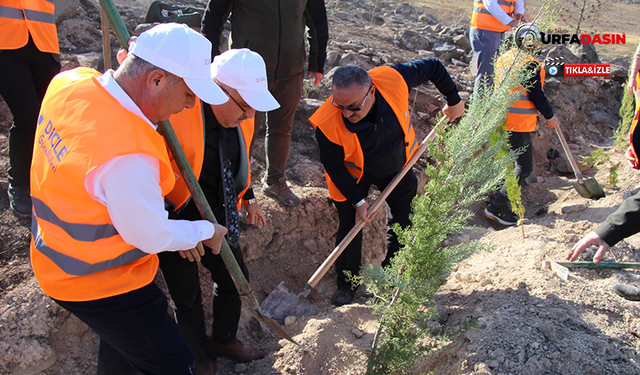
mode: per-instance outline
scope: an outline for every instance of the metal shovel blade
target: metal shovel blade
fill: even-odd
[[[593,195],[589,190],[584,182],[585,181],[576,181],[572,183],[572,184],[574,188],[579,194],[581,196],[585,198],[591,198],[594,196]]]
[[[306,285],[300,293],[295,292],[289,285],[282,281],[267,297],[261,304],[261,309],[263,313],[280,323],[284,325],[284,319],[289,316],[293,316],[297,318],[304,316],[308,317],[317,314],[319,309],[305,298],[309,293],[312,287]]]
[[[594,178],[584,179],[580,170],[566,142],[566,140],[560,127],[558,125],[555,129],[565,153],[577,179],[577,181],[573,182],[573,186],[578,193],[583,197],[597,200],[605,196],[605,192],[600,185]]]
[[[594,179],[596,178],[589,178],[585,180],[584,179],[584,183],[589,192],[593,195],[592,196],[591,198],[596,200],[605,197],[605,193],[603,189],[599,183]]]

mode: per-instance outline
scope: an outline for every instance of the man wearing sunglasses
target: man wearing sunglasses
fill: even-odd
[[[315,112],[310,121],[316,129],[316,135],[330,195],[338,211],[339,221],[336,244],[340,243],[359,219],[369,224],[375,214],[368,211],[367,195],[372,184],[382,191],[386,187],[419,147],[410,119],[409,104],[409,93],[412,88],[431,80],[447,101],[442,112],[453,120],[463,114],[464,107],[455,84],[443,65],[435,57],[420,60],[388,66],[381,66],[368,71],[356,66],[345,66],[337,69],[333,77],[331,97]],[[332,304],[339,306],[353,302],[354,292],[344,270],[358,275],[361,263],[362,231],[360,232],[336,261],[337,281],[338,289],[332,297]],[[413,173],[407,173],[386,200],[388,207],[387,222],[390,228],[395,222],[406,228],[410,223],[411,202],[417,191],[417,179]],[[389,228],[387,235],[387,254],[381,266],[386,266],[399,247],[396,234]]]

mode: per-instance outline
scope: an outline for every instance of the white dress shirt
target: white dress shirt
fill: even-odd
[[[164,201],[159,183],[159,160],[147,154],[139,153],[115,157],[91,171],[85,179],[84,184],[86,190],[94,200],[106,206],[113,224],[125,242],[147,253],[158,253],[164,251],[174,251],[194,248],[198,242],[212,237],[215,230],[213,224],[205,220],[196,221],[178,220],[168,220],[168,213],[164,208]],[[124,108],[144,120],[153,128],[158,128],[147,119],[135,103],[118,84],[113,77],[113,70],[109,70],[97,80]]]
[[[514,19],[502,9],[498,3],[498,0],[481,0],[484,4],[486,9],[497,19],[504,25],[508,25]],[[525,10],[524,5],[524,0],[517,0],[515,6],[514,14],[524,14]]]

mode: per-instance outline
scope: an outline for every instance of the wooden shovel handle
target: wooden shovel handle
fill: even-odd
[[[575,174],[577,179],[582,183],[584,183],[584,179],[570,150],[567,143],[559,124],[555,129],[555,130],[559,138],[561,144],[566,155]]]
[[[402,169],[387,186],[373,204],[369,208],[368,212],[376,212],[382,205],[390,194],[400,181],[408,172],[427,149],[427,142],[431,140],[435,137],[436,132],[439,127],[448,117],[444,116],[432,129],[422,142],[417,150]],[[358,219],[356,224],[309,279],[307,285],[314,288],[341,254],[350,243],[365,225],[366,223]]]

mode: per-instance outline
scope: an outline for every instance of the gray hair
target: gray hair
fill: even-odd
[[[371,78],[368,72],[364,69],[358,66],[350,65],[352,66],[344,66],[339,68],[335,71],[333,76],[332,87],[339,89],[345,89],[354,85],[361,87],[369,87],[372,83]]]
[[[127,57],[122,64],[118,69],[122,76],[128,77],[130,79],[134,79],[140,76],[150,72],[154,70],[162,70],[167,74],[168,82],[173,86],[177,85],[177,84],[182,78],[175,75],[146,61],[141,58],[129,53]]]

